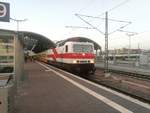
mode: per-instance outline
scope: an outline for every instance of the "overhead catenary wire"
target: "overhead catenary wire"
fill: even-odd
[[[87,1],[84,7],[77,11],[79,13],[84,12],[82,11],[86,9],[91,6],[92,6],[95,1],[96,0],[91,0]],[[85,29],[87,29],[86,27]],[[92,21],[92,20],[91,19],[91,21]],[[79,28],[80,28],[80,27],[79,26]]]
[[[126,0],[117,5],[113,7],[108,10],[107,10],[101,14],[97,16],[101,16],[105,14],[105,12],[110,12],[116,9],[117,8],[118,8],[126,3],[130,1],[131,0]]]
[[[127,31],[122,30],[118,30],[118,31],[127,33],[131,33],[138,34],[137,32]]]
[[[64,26],[67,28],[75,28],[79,29],[77,28],[86,29],[94,29],[90,27],[86,27],[76,26]]]
[[[75,16],[76,16],[87,24],[91,26],[92,28],[97,30],[98,31],[102,34],[104,35],[104,33],[96,27],[91,24],[80,16],[81,15],[75,14]]]
[[[92,28],[87,27],[75,26],[66,26],[66,28],[80,28],[91,29],[95,29],[100,32],[100,33],[104,35],[106,33],[104,33],[95,26],[91,24],[91,23],[81,17],[95,18],[100,19],[106,20],[104,19],[106,18],[102,18],[98,16],[92,16],[81,14],[76,13],[75,16],[76,16],[87,24],[91,26]],[[117,22],[128,23],[126,24],[125,25],[120,27],[120,28],[116,30],[111,32],[110,34],[109,32],[109,35],[119,30],[120,29],[122,29],[132,23],[129,21],[125,21],[114,19],[110,19],[108,18],[109,21],[113,21]],[[109,12],[123,5],[129,1],[130,0],[126,0],[122,2],[114,7],[109,9],[107,12]],[[84,7],[82,10],[85,9]],[[93,0],[89,1],[91,2]],[[81,10],[80,11],[81,13]]]
[[[123,26],[122,26],[119,28],[109,33],[109,36],[111,34],[124,28],[130,24],[132,23],[130,22],[128,23]]]
[[[109,72],[108,67],[108,35],[109,35],[119,30],[120,29],[122,29],[132,23],[128,21],[117,20],[113,19],[109,19],[108,16],[108,12],[109,12],[119,7],[125,3],[129,1],[127,0],[125,0],[125,1],[108,10],[109,11],[105,11],[105,18],[96,17],[92,16],[79,14],[75,14],[75,16],[76,16],[83,21],[89,25],[93,28],[100,32],[101,34],[105,35],[105,59],[104,60],[105,64],[104,62],[105,70],[106,76],[108,72]],[[82,17],[86,17],[90,18],[88,17],[92,18],[105,19],[105,33],[104,33],[96,27],[89,22],[82,18]],[[108,20],[111,21],[119,22],[128,23],[126,25],[122,26],[118,29],[110,33],[108,33]]]
[[[124,1],[110,9],[107,11],[109,12],[121,6],[130,1],[131,0],[126,0]]]
[[[105,18],[102,18],[98,16],[92,16],[81,14],[77,14],[77,13],[74,15],[79,16],[80,16],[92,18],[102,19],[105,20]],[[121,20],[113,19],[108,18],[109,21],[121,22],[128,23],[132,23],[129,21],[125,21]]]
[[[89,22],[82,18],[83,15],[83,17],[94,18],[101,19],[105,20],[107,18],[103,18],[94,16],[85,15],[81,14],[75,14],[75,16],[76,16],[89,25],[94,29],[98,30],[100,33],[104,34],[106,33],[104,33],[96,27]],[[109,21],[121,22],[122,23],[128,23],[120,27],[116,30],[112,31],[113,32],[108,33],[109,35],[121,29],[122,29],[132,23],[133,22],[127,21],[118,20],[114,19],[110,19],[108,18]],[[79,25],[78,28],[85,28],[88,29],[85,27],[81,27]],[[77,28],[77,27],[71,26],[69,26],[73,28]],[[91,29],[91,28],[90,27],[90,29]]]
[[[84,10],[89,6],[91,6],[94,2],[96,0],[89,0],[87,3],[87,5],[80,9],[78,12],[79,13]]]

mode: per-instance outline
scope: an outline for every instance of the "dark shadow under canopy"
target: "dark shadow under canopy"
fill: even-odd
[[[20,31],[22,32],[19,32],[19,36],[24,37],[24,43],[25,47],[27,50],[31,50],[36,53],[41,52],[50,48],[52,48],[56,47],[56,44],[52,41],[46,37],[42,35],[36,33],[24,31]]]

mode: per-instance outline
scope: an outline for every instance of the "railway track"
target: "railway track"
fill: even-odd
[[[109,69],[110,74],[111,73],[122,74],[123,76],[127,76],[133,78],[135,78],[141,80],[150,81],[150,76],[148,75],[141,74],[134,72],[129,72],[121,70],[119,70]],[[104,68],[96,68],[102,70],[104,71]]]
[[[83,77],[85,78],[96,83],[112,89],[117,91],[128,95],[141,101],[148,103],[150,103],[150,83],[149,86],[146,86],[142,84],[143,81],[143,83],[145,82],[149,83],[150,79],[149,78],[147,79],[146,77],[142,77],[138,75],[133,75],[130,73],[130,75],[125,75],[125,74],[129,74],[129,73],[119,72],[119,73],[115,71],[111,71],[112,74],[113,72],[113,76],[107,77],[105,77],[104,72],[103,74],[104,70],[100,69],[101,73],[99,72],[97,73],[96,71],[95,75],[94,75],[87,77]],[[122,79],[118,79],[119,76],[122,77],[126,76],[125,77],[129,79],[137,79],[138,81],[142,81],[141,83],[141,85],[135,82],[129,81],[124,80],[124,78]],[[123,75],[124,73],[124,76],[121,76]],[[116,78],[115,76],[116,73]]]
[[[87,79],[93,82],[101,85],[114,90],[118,92],[120,92],[127,95],[137,99],[143,102],[148,103],[150,104],[150,99],[148,98],[143,97],[129,92],[123,90],[112,86],[105,83],[100,82],[99,80],[95,79],[91,78],[93,79],[89,78],[91,79]]]

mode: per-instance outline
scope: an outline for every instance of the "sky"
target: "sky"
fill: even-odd
[[[105,22],[103,18],[105,18],[105,12],[108,11],[108,18],[118,20],[130,22],[132,23],[121,30],[128,31],[138,33],[138,34],[131,37],[131,48],[138,49],[136,48],[146,49],[150,49],[150,21],[149,23],[150,17],[150,12],[149,14],[150,9],[149,4],[150,4],[150,0],[1,0],[1,2],[6,2],[10,3],[10,17],[16,19],[22,20],[23,19],[27,19],[27,21],[21,22],[20,21],[19,28],[20,31],[28,31],[37,33],[43,35],[47,37],[53,41],[57,41],[65,39],[72,37],[79,36],[85,37],[95,41],[104,49],[105,39],[104,32],[105,34]],[[129,37],[126,32],[122,32],[116,31],[118,29],[126,24],[125,22],[108,21],[109,34],[114,31],[115,32],[109,35],[109,49],[129,48]],[[103,32],[103,34],[94,29],[68,28],[65,26],[70,26],[91,27],[76,16],[74,14],[79,14],[88,15],[96,17],[101,17],[99,18],[81,17],[85,20]],[[16,22],[11,20],[10,22],[0,22],[0,29],[16,30],[17,26]]]

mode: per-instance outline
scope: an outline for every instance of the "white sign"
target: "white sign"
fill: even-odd
[[[0,21],[9,22],[10,16],[10,12],[9,9],[10,11],[9,7],[9,3],[0,2]]]
[[[0,17],[5,17],[7,12],[6,6],[4,4],[0,4]]]

